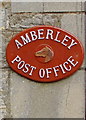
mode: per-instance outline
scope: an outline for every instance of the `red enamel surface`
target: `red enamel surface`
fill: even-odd
[[[9,43],[6,50],[6,58],[9,65],[14,71],[25,77],[34,81],[45,82],[52,82],[60,80],[69,76],[79,69],[83,61],[84,55],[83,48],[81,42],[76,37],[65,31],[59,28],[51,26],[36,26],[38,27],[33,27],[25,30],[16,35]],[[43,40],[38,39],[31,42],[25,45],[19,49],[17,47],[15,43],[15,40],[17,40],[23,44],[23,42],[21,40],[20,36],[25,36],[25,33],[29,33],[28,34],[32,31],[34,31],[38,34],[37,30],[40,29],[44,29],[43,35],[41,35],[41,37],[45,37],[47,33],[47,29],[50,29],[54,31],[53,35],[53,39],[55,36],[57,31],[61,32],[61,33],[58,38],[61,42],[66,34],[67,35],[76,42],[77,42],[77,45],[71,47],[71,49],[69,49],[66,47],[70,45],[70,40],[67,42],[64,43],[68,45],[66,46],[62,45],[60,41],[60,43],[55,41],[56,40],[50,39],[52,38],[45,40],[47,39],[41,39]],[[63,74],[60,67],[59,66],[58,76],[55,76],[55,71],[54,73],[53,67],[58,66],[62,64],[67,61],[67,60],[71,55],[75,61],[75,62],[78,61],[78,63],[74,68],[70,63],[65,67],[70,68],[67,66],[71,65],[72,70],[71,71],[67,71],[65,70],[66,73]],[[35,53],[40,50],[44,48],[42,47],[45,47],[48,46],[54,54],[51,60],[50,61],[45,63],[44,61],[45,57],[39,57],[35,56]],[[18,55],[21,59],[21,60],[25,62],[25,64],[29,64],[31,66],[35,66],[36,68],[37,69],[33,71],[32,75],[29,75],[31,68],[28,67],[29,71],[26,73],[23,72],[23,69],[26,70],[24,67],[22,69],[18,69],[18,64],[20,63],[15,61],[12,65],[12,63],[13,59]],[[46,70],[45,73],[45,75],[42,79],[39,75],[39,71],[42,67],[45,70],[47,68],[52,68],[52,69],[48,71],[51,71],[51,73],[49,73],[49,78],[45,77],[47,76]],[[31,35],[30,38],[31,40]]]

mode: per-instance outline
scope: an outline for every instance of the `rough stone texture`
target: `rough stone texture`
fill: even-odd
[[[9,89],[8,91],[9,87],[8,81],[9,83],[8,79],[9,81],[9,76],[8,78],[9,74],[9,70],[8,69],[4,69],[3,71],[2,69],[2,78],[0,78],[1,89],[0,94],[1,95],[0,98],[1,98],[0,105],[0,109],[2,112],[2,116],[1,114],[0,119],[3,118],[8,115],[9,117],[8,113],[9,115],[9,111],[11,111],[7,109],[10,107],[9,104]],[[1,71],[1,70],[0,69],[0,71]]]
[[[3,48],[2,46],[2,57],[3,59],[2,64],[3,64],[2,68],[8,68],[8,65],[6,59],[6,52],[3,51],[6,51],[6,48],[9,42],[15,34],[15,32],[4,30],[3,29],[2,36],[2,40],[3,38],[2,44]],[[16,33],[17,35],[17,32]]]
[[[4,53],[5,55],[5,49],[3,49],[4,47],[5,42],[3,41],[3,37],[2,33],[5,28],[5,20],[6,18],[5,13],[5,9],[7,9],[9,3],[5,3],[5,4],[4,3],[0,2],[0,120],[6,116],[9,116],[10,118],[10,111],[9,106],[10,108],[9,101],[9,97],[10,99],[9,94],[10,96],[9,91],[9,72],[10,74],[9,67],[7,70],[4,66],[3,68],[3,60],[6,58],[3,58],[3,54],[5,57]],[[4,6],[5,5],[6,5],[6,7]]]
[[[13,117],[17,117],[38,118],[83,118],[84,114],[84,106],[85,102],[84,97],[84,89],[84,70],[81,70],[77,72],[72,76],[71,77],[61,81],[53,83],[48,83],[50,84],[44,83],[39,83],[33,82],[22,77],[13,72],[11,72],[11,83],[10,81],[11,88],[10,92],[11,102],[11,113]],[[77,78],[79,79],[76,79]]]
[[[33,26],[36,25],[40,25],[44,22],[42,22],[43,15],[41,14],[33,14],[35,13],[30,14],[24,13],[26,14],[17,15],[19,14],[11,14],[13,15],[9,16],[8,21],[9,21],[8,28],[11,30],[18,30],[16,31],[20,30],[19,31],[22,29],[28,28]]]
[[[9,94],[10,96],[9,91],[9,86],[10,88],[9,83],[9,72],[10,74],[9,69],[1,69],[0,67],[0,120],[6,116],[9,116],[10,118],[10,111],[9,106],[10,108],[9,99]]]
[[[10,23],[6,25],[9,27],[6,27],[7,29],[15,31],[18,30],[16,31],[20,30],[19,31],[26,28],[32,27],[38,25],[43,25],[43,24],[56,26],[61,27],[61,21],[60,23],[61,19],[61,16],[63,15],[59,14],[47,14],[33,13],[28,14],[30,13],[25,13],[23,14],[13,14],[9,15],[8,19],[7,19],[9,22]]]
[[[1,34],[0,36],[0,61],[2,61],[2,36]],[[2,62],[0,62],[0,69],[2,66]],[[1,32],[0,30],[0,35],[1,33]]]
[[[2,119],[6,113],[6,106],[3,99],[4,96],[3,91],[3,82],[2,69],[1,70],[2,66],[2,37],[1,33],[3,25],[2,19],[3,21],[3,16],[4,12],[3,11],[1,1],[0,3],[0,119]]]
[[[0,1],[0,60],[2,61],[2,33],[1,35],[2,31],[2,26],[3,28],[2,23],[3,14],[2,11],[2,5]],[[2,67],[2,63],[1,61],[0,63],[0,67]]]
[[[58,82],[52,83],[37,83],[29,80],[19,75],[10,69],[6,61],[6,47],[11,38],[21,31],[29,27],[30,27],[43,24],[56,26],[66,30],[70,32],[76,36],[82,41],[83,45],[85,40],[84,35],[85,37],[84,28],[85,24],[84,23],[84,12],[76,12],[78,11],[82,11],[84,7],[84,6],[80,5],[83,3],[79,3],[77,4],[76,2],[71,4],[72,7],[69,8],[69,6],[64,7],[63,3],[59,3],[62,5],[62,8],[58,6],[58,8],[54,3],[54,7],[52,4],[52,8],[51,11],[50,10],[51,6],[51,5],[47,6],[48,3],[44,4],[43,5],[43,11],[46,11],[45,12],[41,13],[34,13],[35,12],[42,12],[42,7],[41,5],[39,11],[35,11],[38,10],[38,7],[33,5],[33,7],[29,9],[27,7],[23,6],[23,13],[21,13],[21,9],[24,4],[22,3],[21,7],[20,5],[19,12],[17,6],[13,6],[13,3],[10,7],[10,3],[3,3],[4,10],[5,14],[3,20],[3,24],[5,28],[2,32],[2,52],[0,49],[0,55],[2,55],[2,66],[0,70],[0,118],[4,117],[31,118],[60,118],[58,117],[65,118],[83,118],[85,114],[85,93],[84,95],[85,89],[85,72],[84,68],[85,68],[84,64],[82,65],[82,69],[78,70],[75,74],[68,78]],[[25,12],[31,12],[27,10],[33,10],[33,13],[27,13]],[[17,13],[12,13],[13,11],[17,10]],[[53,13],[51,13],[53,9],[55,9]],[[49,11],[50,11],[51,12],[50,13],[44,13]],[[2,107],[3,104],[4,110]],[[14,7],[16,8],[11,8]]]

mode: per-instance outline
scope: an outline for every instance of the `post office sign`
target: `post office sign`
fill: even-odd
[[[25,77],[34,81],[45,82],[52,82],[60,80],[69,76],[79,69],[83,61],[84,55],[84,53],[82,45],[79,39],[67,32],[59,28],[51,26],[47,26],[43,25],[42,26],[38,26],[27,29],[21,32],[14,37],[9,43],[6,50],[6,58],[9,65],[14,71]]]

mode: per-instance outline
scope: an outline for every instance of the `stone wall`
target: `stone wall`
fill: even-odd
[[[85,15],[84,2],[52,2],[54,3],[48,2],[43,3],[41,2],[30,3],[28,2],[4,2],[0,3],[0,34],[0,62],[0,114],[0,118],[6,117],[19,118],[84,118],[85,114],[85,61],[79,70],[74,74],[72,76],[65,79],[61,81],[53,83],[37,83],[29,80],[19,75],[13,71],[11,69],[8,65],[6,61],[6,47],[9,42],[13,36],[14,36],[21,31],[27,28],[29,28],[38,25],[50,25],[54,26],[59,27],[71,33],[80,39],[83,44],[83,45],[85,49]]]

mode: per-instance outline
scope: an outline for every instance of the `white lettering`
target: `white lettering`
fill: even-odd
[[[43,39],[45,38],[40,35],[44,35],[43,34],[44,29],[39,29],[38,32],[38,39]]]
[[[22,69],[24,67],[25,63],[26,62],[23,61],[19,62],[19,63],[17,67],[19,68],[17,69]]]
[[[56,38],[54,39],[56,42],[60,42],[60,40],[58,40],[58,35],[59,37],[60,32],[57,32]]]
[[[56,78],[58,76],[57,72],[60,70],[56,69],[57,68],[60,66],[56,66],[54,67],[53,68],[55,75]]]
[[[47,78],[49,78],[49,74],[52,72],[48,70],[52,70],[52,68],[47,68],[46,70]]]
[[[22,37],[21,35],[20,37],[22,41],[18,40],[20,41],[16,40],[15,39],[15,43],[18,49],[27,44],[36,40],[40,40],[38,39],[42,40],[46,39],[44,40],[51,39],[57,42],[57,43],[61,43],[62,45],[67,47],[69,50],[74,46],[78,44],[77,41],[76,43],[74,39],[71,39],[71,37],[67,35],[66,34],[62,40],[59,39],[62,37],[59,37],[64,35],[61,33],[61,30],[60,32],[58,31],[57,30],[55,34],[54,31],[52,29],[48,29],[45,31],[44,32],[45,29],[39,29],[36,31],[30,31],[30,35],[29,37],[29,33],[25,33]]]
[[[30,33],[32,38],[32,41],[35,41],[37,38],[36,32],[35,31],[31,31]]]
[[[45,71],[42,67],[39,71],[39,74],[40,78],[44,78],[45,75]]]
[[[68,45],[64,43],[67,42],[68,42],[68,39],[70,39],[72,38],[67,35],[66,34],[62,42],[60,43],[63,44],[65,46],[66,46]]]
[[[46,39],[49,39],[49,35],[52,40],[53,38],[53,30],[49,29],[47,31]]]
[[[70,71],[71,71],[71,66],[69,65],[69,67],[68,69],[66,65],[67,65],[70,63],[66,62],[63,64],[63,65],[65,69],[65,70]]]
[[[33,72],[33,71],[37,68],[33,66],[29,67],[31,68],[31,70],[29,74],[31,77]]]
[[[63,74],[67,73],[65,72],[63,67],[61,63],[59,66]]]
[[[24,38],[24,36],[21,36],[21,38],[24,44],[25,45],[30,42],[31,42],[30,37],[29,39],[28,33],[26,33]],[[25,37],[26,37],[26,38],[25,39]]]
[[[78,64],[78,60],[75,64],[74,61],[75,63],[74,58],[73,60],[71,55],[68,59],[68,62],[74,67]]]
[[[73,46],[77,44],[77,42],[75,42],[72,38],[72,41],[70,45],[69,47],[68,45],[68,49],[69,49]]]
[[[21,58],[17,55],[15,59],[12,61],[10,62],[14,63],[16,60],[16,62],[20,62],[21,60]]]
[[[18,49],[23,46],[18,40],[15,40],[16,45]]]
[[[25,69],[22,70],[24,73],[27,73],[29,70],[28,66],[30,67],[30,65],[29,64],[25,64]],[[26,70],[25,70],[26,69]]]

